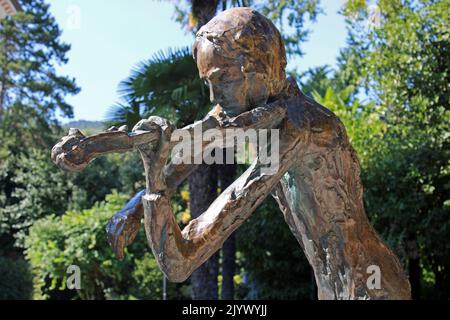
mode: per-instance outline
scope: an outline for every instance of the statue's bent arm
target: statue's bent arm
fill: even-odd
[[[171,208],[170,197],[163,191],[154,191],[147,189],[147,193],[142,197],[145,227],[148,241],[161,269],[170,281],[181,282],[187,279],[191,274],[195,270],[220,248],[224,242],[254,211],[268,195],[281,178],[292,165],[297,157],[303,144],[299,142],[299,136],[286,139],[280,147],[280,155],[279,170],[274,174],[264,174],[263,165],[256,159],[248,169],[214,201],[208,209],[196,219],[192,220],[182,231],[179,227]],[[155,176],[146,174],[149,180]]]

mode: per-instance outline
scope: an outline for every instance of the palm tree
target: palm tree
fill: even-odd
[[[188,48],[169,49],[165,52],[161,51],[148,60],[137,65],[132,71],[131,76],[119,84],[119,92],[121,96],[121,102],[111,107],[107,115],[107,122],[112,125],[127,125],[130,129],[141,119],[150,115],[159,115],[168,119],[178,127],[181,127],[200,119],[206,114],[210,106],[207,88],[198,75],[197,67]]]

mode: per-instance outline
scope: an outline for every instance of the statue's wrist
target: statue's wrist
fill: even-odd
[[[158,177],[153,179],[149,178],[147,182],[147,188],[149,192],[154,193],[159,193],[164,192],[167,188],[167,186],[164,178],[162,177]]]
[[[150,183],[152,184],[148,184],[147,188],[149,193],[164,193],[167,188],[168,187],[164,184],[160,183]]]

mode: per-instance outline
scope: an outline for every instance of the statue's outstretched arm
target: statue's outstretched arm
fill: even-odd
[[[134,150],[140,145],[157,143],[160,137],[158,130],[142,130],[136,129],[139,124],[130,133],[125,130],[112,130],[100,133],[92,136],[86,137],[77,129],[71,128],[67,136],[65,136],[53,147],[51,155],[53,162],[64,170],[77,172],[84,170],[91,161],[98,157],[112,153],[123,153]],[[207,115],[203,120],[198,121],[179,130],[187,131],[192,137],[197,127],[199,127],[202,133],[209,129],[216,129],[224,133],[226,129],[235,128],[248,129],[253,128],[255,129],[264,128],[268,129],[274,127],[282,121],[286,114],[286,110],[285,101],[281,99],[271,104],[256,108],[232,118],[223,117],[212,113]],[[185,179],[189,172],[195,170],[195,165],[173,165],[169,163],[165,170],[168,182],[168,187],[171,189],[175,188]],[[171,141],[171,148],[179,142],[177,141]],[[206,146],[209,142],[204,142],[202,146]]]
[[[134,132],[128,133],[125,127],[114,129],[86,138],[78,129],[70,129],[69,134],[61,139],[54,147],[52,151],[52,159],[57,165],[66,170],[73,171],[82,171],[94,158],[111,153],[120,153],[134,150],[140,145],[149,145],[159,140],[159,130],[133,130]],[[226,118],[214,113],[210,114],[203,119],[182,129],[192,134],[199,126],[202,132],[212,128],[223,130],[231,128],[240,128],[244,129],[255,128],[270,128],[276,126],[285,117],[286,109],[284,101],[280,100],[272,104],[257,108],[233,118]],[[107,226],[108,238],[111,245],[118,258],[123,258],[124,248],[133,241],[140,227],[140,221],[143,216],[143,209],[140,199],[145,190],[143,190],[130,200],[123,209],[113,216]],[[164,169],[166,193],[169,197],[176,189],[198,166],[194,164],[176,164],[168,163]]]

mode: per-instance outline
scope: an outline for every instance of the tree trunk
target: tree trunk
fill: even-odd
[[[2,59],[4,63],[0,67],[1,72],[0,89],[0,120],[2,119],[5,109],[6,109],[5,104],[5,99],[6,95],[7,85],[8,66],[8,58],[6,49],[6,44],[9,39],[7,38],[3,39],[1,48],[3,55]]]
[[[191,214],[192,218],[196,218],[204,212],[214,200],[217,196],[217,171],[215,166],[207,165],[204,164],[199,166],[198,170],[193,173],[188,179],[191,203]],[[191,278],[192,292],[192,298],[195,300],[218,300],[218,287],[217,283],[218,271],[218,253],[214,255],[192,274]]]
[[[226,240],[222,249],[222,279],[221,300],[234,300],[234,278],[236,267],[235,261],[236,247],[236,243],[235,232]]]
[[[420,292],[421,286],[420,281],[421,277],[420,260],[419,258],[410,258],[408,262],[409,279],[411,286],[411,295],[413,300],[420,300]]]
[[[408,254],[409,258],[408,259],[408,268],[409,280],[411,287],[411,296],[413,300],[420,300],[421,292],[421,276],[420,259],[420,255],[418,249],[417,243],[415,239],[413,239],[407,242]]]
[[[4,107],[4,103],[6,92],[6,88],[4,88],[4,81],[1,81],[0,84],[0,120],[2,119],[3,115]]]
[[[236,240],[235,236],[237,231],[226,240],[222,248],[222,280],[221,299],[226,300],[234,300],[234,278],[236,266],[235,262],[236,246]],[[217,166],[218,174],[219,185],[222,191],[226,189],[230,185],[233,183],[237,173],[237,164],[226,164]]]
[[[311,300],[317,300],[318,293],[317,286],[315,280],[314,270],[311,268],[310,274],[311,288],[311,296],[310,294]]]
[[[219,1],[220,0],[192,0],[192,13],[195,18],[196,18],[197,22],[197,27],[196,29],[198,30],[204,25],[210,21],[215,15]]]

